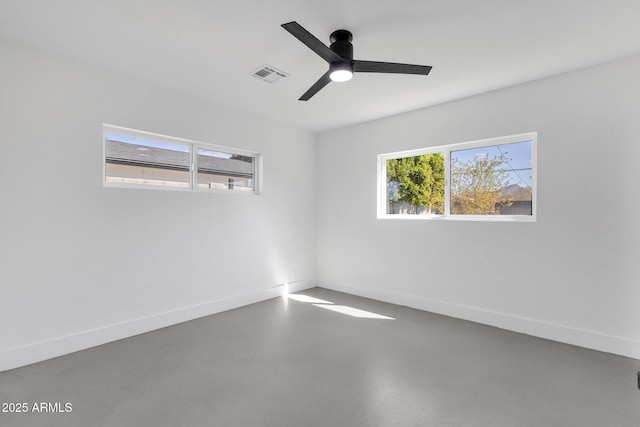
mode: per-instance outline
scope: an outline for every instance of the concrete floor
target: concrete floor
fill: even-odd
[[[0,374],[0,402],[28,403],[28,413],[0,413],[0,426],[226,426],[324,426],[493,426],[640,426],[640,390],[636,387],[640,361],[561,344],[455,319],[317,288],[301,294],[395,318],[395,320],[352,317],[293,299],[275,299],[174,326]],[[64,410],[68,402],[72,412],[33,412],[33,404],[51,403],[52,409]]]

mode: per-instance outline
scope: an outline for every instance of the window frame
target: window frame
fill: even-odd
[[[444,221],[474,221],[519,222],[537,222],[537,132],[528,132],[520,134],[423,148],[381,154],[377,154],[377,219],[387,219]],[[517,143],[531,141],[531,177],[532,211],[531,215],[471,215],[451,214],[451,152],[455,151]],[[387,173],[386,169],[388,160],[418,156],[432,153],[440,153],[444,155],[445,171],[445,206],[443,214],[387,214]]]
[[[102,142],[102,179],[103,187],[152,190],[197,192],[202,193],[229,194],[260,195],[262,180],[261,172],[262,164],[262,154],[252,151],[196,141],[113,125],[103,123]],[[131,137],[184,146],[188,148],[189,156],[189,185],[185,187],[113,182],[107,181],[107,161],[106,150],[108,134],[115,134],[125,137]],[[250,191],[240,191],[232,189],[226,189],[198,188],[198,149],[202,149],[252,158],[253,171],[252,180],[253,184]]]

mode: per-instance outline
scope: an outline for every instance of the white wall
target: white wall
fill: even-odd
[[[321,135],[318,144],[318,277],[320,286],[402,304],[600,350],[640,358],[640,263],[637,256],[640,233],[639,211],[640,107],[640,56],[624,60],[332,132]],[[510,223],[376,220],[376,155],[381,153],[483,139],[533,131],[538,131],[538,221],[534,223]]]
[[[10,368],[277,295],[285,279],[299,288],[314,286],[316,274],[315,135],[248,116],[164,89],[1,41],[0,56],[0,370]],[[263,195],[257,196],[104,188],[102,184],[102,123],[113,124],[173,136],[260,152],[264,155]]]

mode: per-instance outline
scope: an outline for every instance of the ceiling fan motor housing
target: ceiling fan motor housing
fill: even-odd
[[[335,30],[330,36],[330,49],[334,52],[340,56],[345,59],[345,62],[351,63],[353,59],[352,33],[346,30]]]

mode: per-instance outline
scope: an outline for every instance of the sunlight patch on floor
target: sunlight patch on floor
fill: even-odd
[[[302,302],[312,303],[317,304],[334,304],[331,302],[305,295],[299,294],[289,294],[285,297],[292,299]]]
[[[390,317],[359,309],[343,305],[336,305],[332,302],[302,294],[290,294],[286,293],[282,296],[285,300],[292,299],[300,302],[309,303],[315,306],[336,312],[354,317],[362,318],[377,319],[395,320],[395,318]]]
[[[335,305],[313,304],[314,306],[337,312],[351,316],[361,318],[378,319],[382,319],[395,320],[394,318],[377,314],[363,310],[357,309],[349,306]]]

